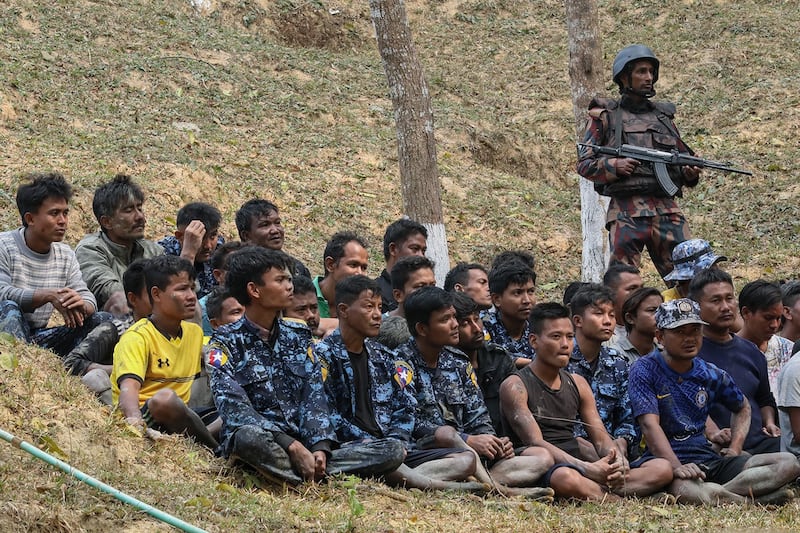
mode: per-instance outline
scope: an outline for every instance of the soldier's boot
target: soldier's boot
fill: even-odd
[[[64,357],[63,362],[66,369],[73,375],[85,375],[92,365],[101,365],[109,367],[113,364],[113,350],[120,337],[115,324],[109,321],[98,325],[72,350]]]

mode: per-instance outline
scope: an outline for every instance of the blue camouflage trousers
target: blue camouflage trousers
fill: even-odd
[[[112,321],[113,317],[110,313],[96,312],[86,317],[82,326],[77,328],[71,328],[64,326],[31,329],[18,303],[8,300],[0,302],[0,332],[8,333],[18,339],[53,351],[63,359],[68,370],[75,375],[82,375],[92,362],[108,365],[112,363],[113,348],[118,339],[118,334]]]
[[[662,278],[672,271],[673,267],[671,256],[673,248],[679,243],[691,238],[689,228],[685,218],[681,212],[661,215],[642,217],[633,217],[622,215],[608,225],[611,251],[611,259],[639,267],[641,263],[641,253],[646,248],[655,267]]]
[[[287,452],[275,441],[273,432],[254,425],[247,425],[238,428],[219,449],[225,457],[240,460],[252,467],[270,480],[295,485],[301,484],[303,480],[294,468]],[[383,438],[364,442],[347,443],[332,451],[327,463],[327,474],[332,475],[341,473],[356,475],[362,477],[376,477],[393,472],[404,462],[405,449],[399,440]]]

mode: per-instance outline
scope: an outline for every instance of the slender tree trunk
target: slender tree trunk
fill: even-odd
[[[403,0],[370,0],[371,15],[395,113],[398,147],[398,154],[404,214],[428,228],[428,256],[436,262],[436,281],[441,285],[449,268],[449,257],[442,210],[434,134],[434,125],[430,95],[413,43]]]
[[[577,140],[582,137],[587,118],[587,107],[592,98],[601,92],[604,79],[602,53],[602,49],[597,22],[597,5],[595,0],[565,0],[569,47],[569,69]],[[583,240],[582,265],[582,280],[596,282],[600,281],[608,263],[610,253],[607,233],[604,228],[609,199],[596,193],[591,182],[581,177],[580,182],[582,234]]]

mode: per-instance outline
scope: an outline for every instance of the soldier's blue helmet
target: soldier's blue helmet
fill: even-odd
[[[639,44],[633,44],[626,47],[619,51],[614,60],[612,66],[612,78],[614,82],[621,86],[620,77],[631,62],[642,60],[648,60],[652,62],[654,67],[653,78],[653,83],[657,82],[659,75],[659,70],[660,62],[651,49],[645,45]]]

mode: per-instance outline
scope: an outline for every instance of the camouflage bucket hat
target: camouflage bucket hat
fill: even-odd
[[[726,261],[727,257],[718,255],[714,253],[708,241],[700,239],[691,239],[677,244],[672,252],[673,271],[664,277],[665,281],[676,281],[689,280],[693,279],[697,272],[710,267],[718,261]]]
[[[673,329],[688,324],[697,324],[708,325],[700,317],[700,309],[698,304],[693,300],[686,298],[682,298],[663,303],[660,305],[655,315],[657,329]]]

